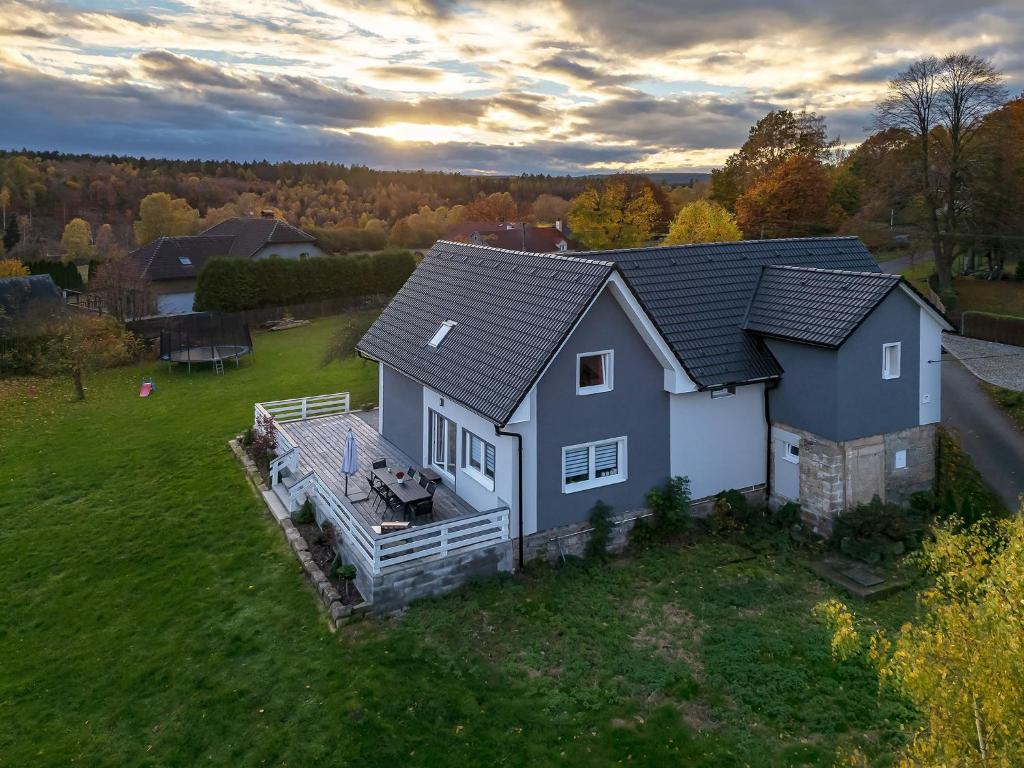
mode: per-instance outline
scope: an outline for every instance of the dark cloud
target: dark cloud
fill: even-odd
[[[167,51],[152,51],[139,54],[136,58],[147,75],[157,81],[196,86],[210,86],[233,89],[241,89],[249,87],[252,79],[233,76],[219,66],[189,57],[176,55]]]
[[[732,148],[742,143],[750,125],[772,108],[770,104],[757,100],[734,101],[721,97],[689,97],[655,98],[634,90],[615,98],[575,110],[574,116],[583,120],[580,129],[621,140],[627,139],[652,148],[676,148],[685,149]]]
[[[446,72],[436,68],[407,65],[384,65],[364,68],[362,71],[381,78],[397,78],[430,82],[440,80]]]
[[[0,28],[0,36],[21,37],[42,40],[58,39],[58,34],[38,26],[27,26],[25,27]]]
[[[637,79],[635,75],[613,75],[593,66],[581,63],[567,56],[559,54],[551,57],[538,64],[536,68],[541,73],[552,73],[567,76],[575,80],[595,86],[618,85]]]

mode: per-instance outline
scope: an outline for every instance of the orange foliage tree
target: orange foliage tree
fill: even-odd
[[[797,155],[787,159],[745,192],[736,200],[736,220],[746,238],[802,237],[829,232],[835,227],[837,213],[830,206],[831,179],[825,168],[812,157]]]

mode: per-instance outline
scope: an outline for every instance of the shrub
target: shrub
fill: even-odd
[[[1015,269],[1014,276],[1017,281],[1024,281],[1024,255],[1017,261]]]
[[[294,521],[299,524],[312,524],[315,518],[313,502],[308,498],[307,498],[293,517]]]
[[[655,532],[660,535],[669,536],[682,532],[689,526],[691,513],[690,502],[690,482],[688,478],[678,476],[669,479],[663,486],[655,487],[649,491],[646,498],[648,506],[651,510]]]
[[[241,442],[243,446],[247,448],[251,446],[253,441],[253,428],[248,426],[244,432],[243,431]]]
[[[591,528],[590,536],[585,547],[585,554],[588,558],[600,560],[607,556],[607,550],[613,525],[611,517],[612,507],[599,500],[592,507],[589,516],[589,520]]]
[[[415,259],[409,251],[389,250],[370,255],[339,255],[296,260],[285,259],[275,256],[255,261],[220,258],[210,259],[198,276],[195,303],[197,309],[205,311],[242,311],[264,306],[278,306],[338,298],[395,293],[415,269]]]
[[[256,426],[252,433],[252,440],[249,446],[249,454],[264,478],[269,478],[269,467],[272,455],[276,450],[276,425],[272,417],[260,414]]]
[[[919,545],[928,526],[930,516],[927,510],[917,509],[911,506],[903,507],[890,503],[884,503],[876,496],[871,502],[859,505],[836,519],[830,543],[848,556],[869,563],[876,563],[888,558],[896,557]]]
[[[716,495],[713,510],[708,523],[711,532],[717,534],[732,530],[744,529],[750,522],[751,510],[747,498],[740,492],[734,489],[729,489]]]

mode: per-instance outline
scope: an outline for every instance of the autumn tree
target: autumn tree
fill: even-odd
[[[464,207],[464,220],[476,222],[515,222],[519,216],[518,208],[510,193],[506,192],[495,192],[485,197],[481,196]]]
[[[0,278],[26,276],[30,274],[29,269],[19,259],[8,259],[0,258]]]
[[[706,200],[698,200],[683,207],[672,222],[667,236],[664,241],[665,245],[734,241],[742,239],[742,234],[732,214],[716,203]]]
[[[881,129],[898,129],[911,135],[916,147],[918,188],[924,199],[926,222],[932,244],[938,280],[941,290],[952,289],[952,265],[959,243],[965,199],[967,177],[973,160],[973,144],[977,129],[986,115],[1001,104],[1006,96],[1002,77],[989,60],[982,57],[962,53],[948,55],[942,59],[932,56],[920,58],[889,82],[887,94],[875,109],[875,123]]]
[[[649,188],[644,187],[638,196],[631,198],[624,184],[613,182],[607,182],[600,187],[590,186],[571,201],[567,213],[567,218],[574,236],[591,249],[601,249],[631,247],[639,246],[650,239],[654,224],[661,211]]]
[[[135,222],[134,229],[137,242],[142,245],[160,237],[179,236],[194,234],[198,227],[198,212],[189,205],[185,199],[173,198],[165,192],[157,192],[146,196],[141,202],[139,208],[140,218]]]
[[[123,250],[114,233],[113,229],[109,223],[105,223],[98,228],[95,235],[94,242],[94,250],[97,256],[103,259],[111,258],[115,255]]]
[[[532,205],[531,212],[533,221],[540,224],[553,224],[557,221],[565,219],[570,202],[561,196],[544,193],[537,197]]]
[[[73,218],[65,227],[61,240],[62,252],[62,261],[66,263],[89,258],[93,251],[91,227],[88,222],[80,218]]]
[[[127,362],[135,352],[136,344],[135,337],[129,333],[113,318],[108,315],[95,315],[83,312],[68,312],[48,321],[42,329],[42,340],[33,358],[33,368],[37,374],[52,376],[70,376],[77,400],[82,400],[85,396],[83,377],[86,372]]]
[[[812,112],[779,110],[770,112],[750,128],[748,137],[740,149],[729,157],[723,167],[712,171],[710,198],[729,210],[735,210],[736,202],[741,195],[791,157],[799,156],[813,160],[820,164],[829,160],[839,140],[829,138],[824,118]]]
[[[138,266],[122,251],[115,251],[99,266],[89,284],[89,292],[99,296],[104,310],[122,322],[148,314],[153,309],[154,299],[150,282],[140,276]]]
[[[934,584],[918,595],[923,615],[902,627],[894,637],[879,632],[866,641],[857,629],[856,618],[846,606],[834,600],[817,605],[814,612],[831,628],[833,656],[840,661],[869,662],[877,671],[881,683],[894,689],[914,706],[922,720],[911,740],[904,747],[898,764],[907,768],[987,767],[1002,768],[1024,765],[1024,665],[1020,664],[1024,654],[1024,520],[1019,516],[1009,520],[977,523],[966,529],[955,519],[935,529],[933,539],[926,539],[918,562]]]
[[[794,155],[781,163],[778,167],[740,196],[736,202],[736,221],[746,238],[802,237],[831,231],[833,216],[830,206],[831,183],[827,171],[813,158],[801,155]]]
[[[465,214],[464,206],[454,206],[450,208],[443,206],[433,209],[423,205],[418,212],[400,219],[391,229],[388,239],[390,246],[405,248],[427,248],[443,236],[454,225],[460,222]]]

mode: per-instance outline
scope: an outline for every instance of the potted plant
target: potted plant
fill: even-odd
[[[399,483],[404,484],[406,481],[406,476],[404,471],[398,471],[395,475]]]

